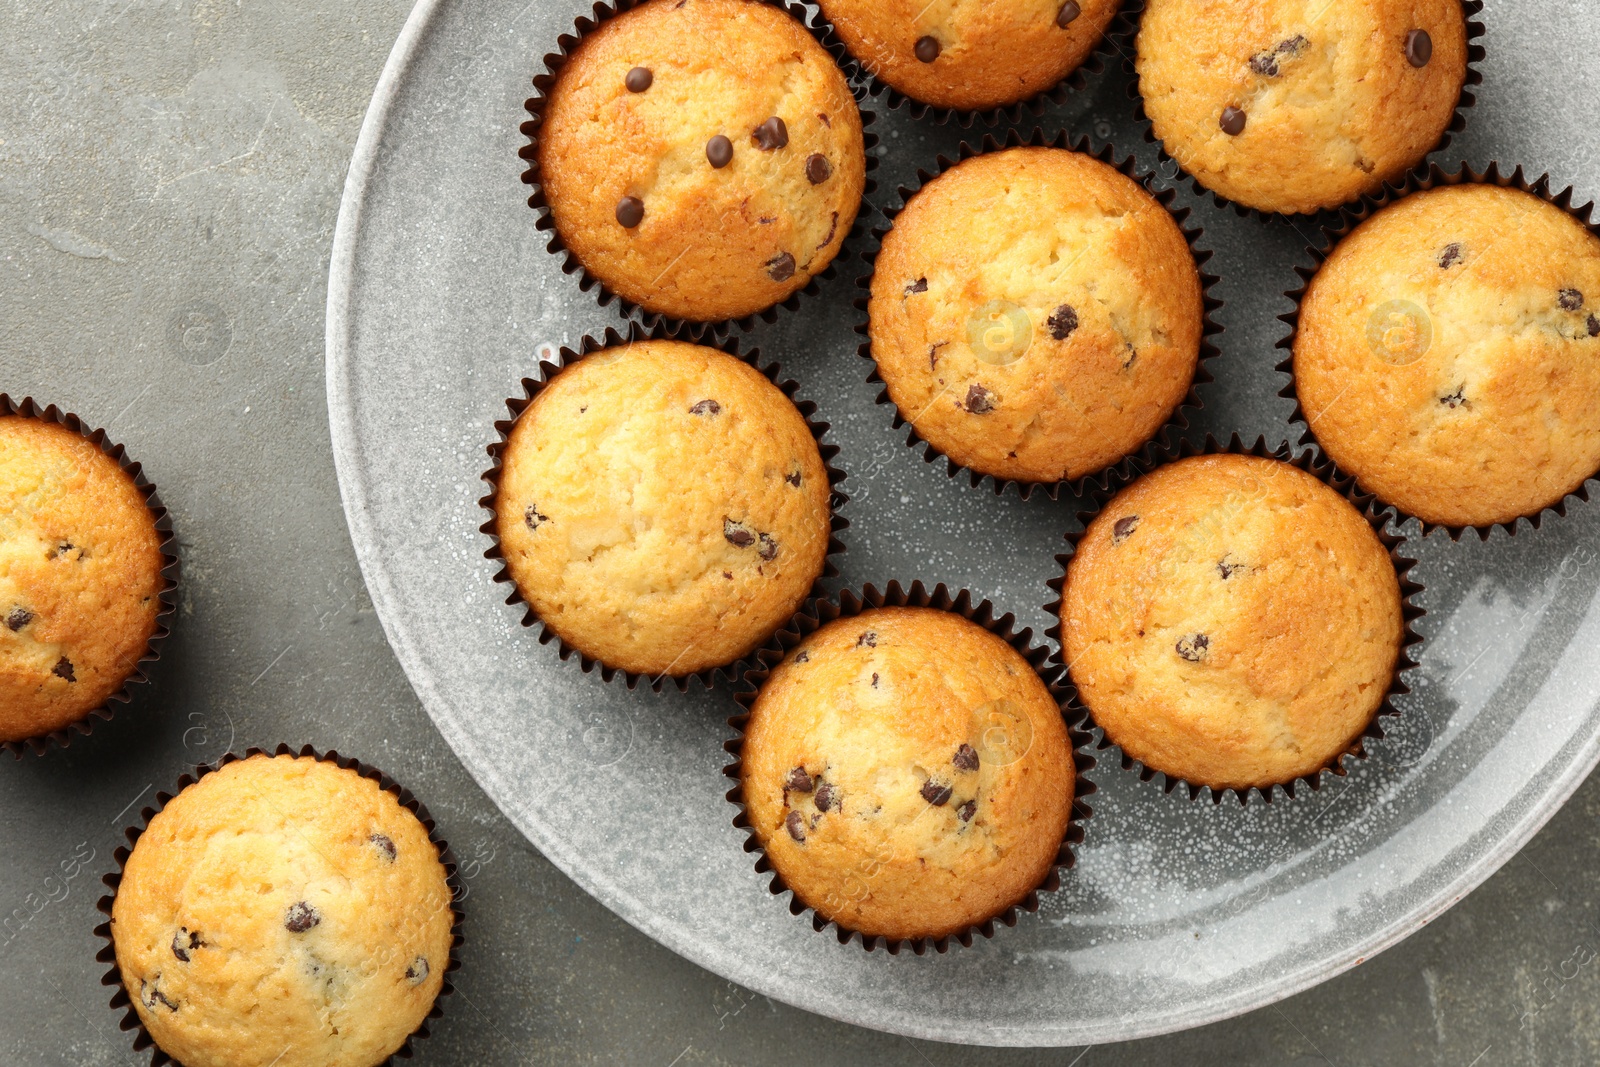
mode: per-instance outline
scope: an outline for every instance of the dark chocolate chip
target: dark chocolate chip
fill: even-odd
[[[1431,59],[1433,52],[1433,46],[1430,34],[1425,29],[1414,29],[1407,34],[1405,45],[1405,54],[1408,61],[1415,68],[1425,67]]]
[[[801,793],[811,793],[814,787],[814,781],[804,768],[797,766],[790,771],[786,777],[784,787],[786,791],[795,791]]]
[[[961,805],[957,810],[957,814],[959,819],[964,822],[970,822],[975,814],[976,806],[976,799],[974,798]]]
[[[791,838],[797,842],[804,842],[806,838],[804,819],[799,811],[791,811],[785,819],[785,826]]]
[[[650,88],[653,82],[653,74],[650,69],[642,67],[634,67],[629,70],[625,76],[625,86],[631,93],[642,93]]]
[[[800,471],[796,470],[785,477],[785,481],[793,487],[800,487],[802,483],[802,475]]]
[[[70,541],[64,541],[59,543],[47,552],[47,559],[53,560],[72,550],[74,546]]]
[[[1309,40],[1303,35],[1297,35],[1281,42],[1277,45],[1275,50],[1278,54],[1296,57],[1302,54],[1310,44]]]
[[[815,248],[819,250],[826,247],[831,244],[837,231],[838,211],[831,212],[830,227],[825,237]]]
[[[1079,327],[1079,319],[1075,310],[1072,306],[1064,304],[1057,307],[1052,313],[1047,321],[1052,337],[1057,340],[1065,340]]]
[[[769,259],[764,265],[770,278],[776,282],[785,282],[794,276],[796,263],[794,256],[788,252],[782,252]]]
[[[153,980],[147,982],[141,978],[140,999],[146,1008],[153,1011],[158,1003],[173,1011],[178,1010],[178,1004],[165,995],[156,984],[160,977],[159,971]]]
[[[1235,106],[1228,106],[1222,111],[1219,122],[1219,126],[1223,132],[1231,136],[1238,136],[1246,129],[1247,120],[1246,112]]]
[[[1217,569],[1222,579],[1227,580],[1235,574],[1247,568],[1242,564],[1228,562],[1226,557],[1217,563]]]
[[[756,543],[757,538],[754,532],[742,524],[725,517],[724,524],[724,537],[730,544],[740,548],[746,548]]]
[[[808,651],[801,651],[795,658],[795,663],[804,663],[809,661],[810,657]]]
[[[1464,384],[1453,393],[1439,398],[1439,403],[1447,407],[1452,410],[1462,406],[1471,407],[1470,402],[1464,396]]]
[[[1058,27],[1065,29],[1081,15],[1081,5],[1074,0],[1067,0],[1059,10],[1055,21]]]
[[[904,291],[906,296],[926,292],[929,286],[926,278],[924,277],[907,284]]]
[[[921,786],[920,794],[925,801],[934,806],[941,806],[948,802],[952,794],[953,789],[950,785],[941,783],[931,778]]]
[[[1559,304],[1562,309],[1569,311],[1576,311],[1582,309],[1585,297],[1581,291],[1570,288],[1565,288],[1560,291],[1558,298]]]
[[[827,158],[819,153],[814,153],[807,158],[805,171],[807,179],[813,185],[818,185],[828,180],[831,176],[833,168]]]
[[[1182,637],[1176,644],[1175,648],[1179,656],[1190,662],[1199,662],[1207,657],[1209,646],[1209,637],[1202,633]]]
[[[16,608],[8,614],[5,620],[5,624],[11,631],[16,632],[29,624],[35,617],[31,611],[23,608]]]
[[[54,675],[61,678],[70,683],[76,682],[73,663],[66,657],[64,656],[59,658],[52,671]]]
[[[624,196],[618,203],[616,210],[616,218],[619,224],[626,228],[632,229],[640,225],[644,216],[644,204],[639,198],[631,196]]]
[[[864,631],[858,638],[857,643],[857,647],[865,646],[870,647],[876,647],[878,635],[872,631]]]
[[[814,797],[814,804],[819,811],[826,812],[839,809],[840,803],[840,797],[837,787],[819,780]]]
[[[953,766],[962,771],[976,771],[980,765],[979,753],[969,744],[963,743],[957,749],[952,759]]]
[[[289,932],[300,933],[306,932],[320,923],[320,916],[309,903],[301,901],[292,905],[287,911],[284,925]]]
[[[914,48],[916,58],[925,64],[934,62],[939,56],[942,50],[939,42],[931,36],[923,36],[916,41]]]
[[[397,849],[392,839],[381,833],[374,833],[369,836],[369,841],[389,862],[393,862],[397,857]]]
[[[183,962],[190,962],[191,958],[190,952],[205,945],[199,934],[182,927],[174,934],[171,944],[171,951],[176,958]]]
[[[763,561],[770,561],[776,558],[779,552],[779,544],[770,534],[761,533],[758,539],[759,543],[758,554]]]
[[[1438,264],[1441,269],[1448,269],[1461,260],[1463,252],[1462,246],[1458,243],[1451,243],[1443,249],[1438,259]]]
[[[524,516],[526,524],[530,530],[537,530],[542,523],[548,521],[548,517],[538,511],[535,504],[530,504],[525,510]]]
[[[714,416],[720,414],[722,409],[719,402],[711,398],[706,398],[695,403],[688,409],[690,414],[698,416]]]
[[[1591,313],[1588,317],[1587,322],[1587,330],[1590,337],[1600,336],[1600,319],[1596,315]]]
[[[1133,534],[1139,525],[1140,519],[1137,515],[1122,517],[1114,523],[1112,531],[1112,544],[1116,545],[1121,543]]]
[[[1249,61],[1250,68],[1255,74],[1267,77],[1276,77],[1280,72],[1276,51],[1270,50],[1254,54]]]
[[[871,685],[873,688],[877,688],[879,684],[879,672],[873,672],[871,680]]]
[[[426,958],[418,956],[412,963],[405,972],[405,976],[413,986],[419,985],[428,978],[430,971],[430,966]]]
[[[975,414],[986,414],[994,411],[994,395],[983,386],[975,383],[971,385],[966,397],[964,406],[966,411]]]
[[[785,147],[788,143],[788,134],[786,125],[781,118],[773,116],[757,127],[753,133],[753,141],[758,148],[769,151]]]
[[[733,155],[733,146],[731,140],[723,134],[714,135],[706,144],[706,157],[713,168],[720,169],[726,166],[731,162]]]

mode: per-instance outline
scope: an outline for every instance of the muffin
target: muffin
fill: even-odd
[[[568,645],[604,665],[636,674],[683,677],[734,662],[760,645],[799,608],[825,566],[831,534],[831,485],[813,431],[783,391],[747,363],[714,349],[669,340],[648,340],[596,352],[562,369],[521,413],[504,448],[494,509],[495,525],[510,576],[536,616]]]
[[[1186,237],[1170,213],[1133,179],[1088,155],[1055,148],[1017,147],[968,158],[928,183],[911,198],[884,239],[871,281],[868,335],[888,396],[921,437],[957,464],[1000,479],[1048,483],[1092,474],[1139,448],[1157,432],[1187,395],[1196,371],[1204,326],[1203,285]]]
[[[119,463],[77,432],[57,422],[20,415],[0,415],[0,512],[7,517],[0,529],[0,741],[19,741],[47,734],[84,718],[117,693],[135,672],[156,629],[163,591],[161,537],[144,493]]]
[[[1057,703],[1028,661],[1000,637],[958,615],[930,608],[880,608],[837,620],[812,633],[775,668],[752,705],[741,756],[741,783],[750,826],[783,881],[804,904],[845,929],[895,940],[946,937],[987,921],[1022,901],[1048,877],[1062,846],[1074,801],[1075,775],[1071,743]]]
[[[1468,44],[1466,18],[1459,0],[1148,0],[1137,42],[1136,64],[1144,108],[1164,149],[1203,186],[1228,199],[1265,212],[1308,213],[1345,204],[1400,177],[1437,145],[1452,121],[1467,76]]]
[[[1600,463],[1600,238],[1562,209],[1534,195],[1493,185],[1461,184],[1415,193],[1378,212],[1341,241],[1310,284],[1302,300],[1292,362],[1300,405],[1320,445],[1336,463],[1384,501],[1428,522],[1449,526],[1486,526],[1536,514],[1578,489]]]
[[[202,776],[156,814],[128,856],[112,908],[111,932],[120,976],[143,1026],[161,1049],[188,1067],[374,1067],[398,1050],[427,1017],[442,987],[453,941],[454,916],[445,867],[423,824],[375,781],[316,758],[257,755]]]
[[[1118,9],[1120,0],[991,0],[979,4],[925,3],[920,0],[819,0],[822,10],[850,51],[870,73],[912,99],[940,107],[962,110],[981,110],[1017,103],[1052,88],[1079,67],[1096,48]]]
[[[537,177],[560,239],[587,271],[611,291],[651,311],[703,323],[745,317],[787,299],[831,263],[855,220],[866,181],[862,120],[854,98],[834,59],[792,16],[760,0],[651,0],[599,25],[583,37],[548,89],[537,131]]]
[[[1067,570],[1063,608],[1063,652],[1082,700],[1109,740],[1147,767],[1200,787],[1264,790],[1325,769],[1356,742],[1388,696],[1404,636],[1401,593],[1393,561],[1365,518],[1342,496],[1314,476],[1286,463],[1243,454],[1190,457],[1158,468],[1115,495],[1085,531]]]

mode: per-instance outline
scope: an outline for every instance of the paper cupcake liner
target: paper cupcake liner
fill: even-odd
[[[1143,127],[1144,140],[1158,148],[1157,174],[1177,185],[1186,180],[1190,182],[1196,195],[1200,197],[1210,196],[1218,208],[1232,208],[1240,217],[1253,216],[1266,222],[1274,218],[1318,220],[1361,202],[1361,197],[1340,208],[1331,208],[1312,213],[1292,215],[1247,207],[1209,189],[1166,150],[1164,142],[1155,134],[1153,125],[1146,112],[1135,63],[1136,49],[1131,48],[1124,56],[1124,71],[1134,76],[1127,93],[1136,103],[1136,118]],[[1418,166],[1449,147],[1455,135],[1466,129],[1469,111],[1477,104],[1474,88],[1484,83],[1479,66],[1487,56],[1484,46],[1474,42],[1486,35],[1486,27],[1477,18],[1483,11],[1483,0],[1461,0],[1466,23],[1467,62],[1465,79],[1451,121],[1436,144],[1424,156]],[[1131,40],[1137,37],[1137,26]]]
[[[844,46],[831,22],[819,11],[816,17],[818,25],[826,27],[833,40],[840,41],[845,58],[842,63],[852,84],[864,86],[868,100],[882,100],[890,111],[904,110],[916,121],[927,118],[940,127],[953,122],[964,131],[979,122],[989,127],[1023,123],[1025,115],[1037,119],[1049,104],[1062,105],[1072,94],[1086,91],[1090,79],[1104,73],[1108,63],[1131,54],[1128,47],[1137,29],[1137,13],[1143,9],[1144,0],[1124,0],[1095,47],[1078,66],[1053,86],[1020,101],[986,109],[957,109],[928,104],[909,96],[878,78],[868,64],[856,57]]]
[[[988,481],[998,497],[1014,484],[1025,501],[1038,489],[1055,501],[1064,492],[1080,496],[1089,485],[1103,485],[1116,464],[1080,477],[1053,482],[1024,482],[982,473],[955,462],[922,437],[892,399],[872,353],[869,311],[872,281],[883,241],[893,227],[893,222],[914,195],[958,163],[980,155],[1023,146],[1065,149],[1089,156],[1111,166],[1139,184],[1174,218],[1185,238],[1199,274],[1202,292],[1202,330],[1200,351],[1188,392],[1150,440],[1164,443],[1189,428],[1191,416],[1205,407],[1198,393],[1199,386],[1215,381],[1206,364],[1221,353],[1212,339],[1225,330],[1212,316],[1224,303],[1211,294],[1220,278],[1203,270],[1214,254],[1196,246],[1204,233],[1203,226],[1185,227],[1192,213],[1188,208],[1173,209],[1176,190],[1155,191],[1151,186],[1153,176],[1140,171],[1133,156],[1117,161],[1114,146],[1108,143],[1096,150],[1087,135],[1072,143],[1064,130],[1047,140],[1042,129],[1037,127],[1025,140],[1017,130],[1009,130],[1002,142],[987,133],[977,146],[962,141],[954,159],[939,154],[934,172],[918,169],[916,188],[900,186],[898,206],[882,209],[890,225],[872,230],[873,242],[862,254],[868,272],[856,280],[858,294],[853,304],[860,316],[854,331],[863,338],[857,352],[874,367],[866,381],[883,386],[875,401],[894,410],[893,428],[909,427],[906,443],[909,448],[924,444],[923,459],[930,463],[944,458],[949,478],[965,472],[974,488]]]
[[[971,592],[964,590],[952,595],[942,582],[930,591],[918,580],[908,589],[892,580],[883,591],[868,583],[859,594],[846,589],[834,600],[813,600],[759,652],[756,662],[744,672],[742,689],[734,695],[742,711],[728,720],[736,735],[722,746],[734,757],[723,773],[735,783],[725,796],[738,809],[732,824],[746,831],[745,852],[756,854],[755,873],[773,875],[768,885],[772,895],[790,894],[789,909],[794,916],[810,913],[813,929],[820,933],[833,926],[840,945],[857,939],[865,951],[874,951],[880,944],[893,956],[906,946],[919,957],[931,949],[943,955],[952,941],[970,948],[975,934],[987,939],[995,936],[995,923],[1015,927],[1020,913],[1037,911],[1040,895],[1060,889],[1060,871],[1075,864],[1074,846],[1083,843],[1084,825],[1094,812],[1083,800],[1097,790],[1087,774],[1097,763],[1087,751],[1092,736],[1078,726],[1081,712],[1069,707],[1064,671],[1049,666],[1049,649],[1032,644],[1032,629],[1015,630],[1011,613],[995,619],[993,606],[986,600],[974,605]],[[745,730],[752,706],[773,668],[791,649],[826,623],[885,606],[931,608],[956,614],[1002,638],[1030,663],[1062,709],[1074,758],[1075,792],[1067,829],[1057,855],[1045,878],[1019,901],[981,922],[946,937],[892,939],[879,935],[865,935],[826,917],[800,898],[776,872],[749,821],[740,778]]]
[[[870,129],[877,115],[861,106],[867,98],[864,89],[848,83],[861,115],[866,178],[856,216],[832,261],[803,287],[768,308],[740,318],[712,321],[690,320],[650,310],[613,292],[597,276],[593,275],[559,237],[551,208],[539,179],[539,133],[549,93],[581,39],[607,21],[641,4],[646,0],[614,0],[610,3],[596,1],[593,6],[593,17],[579,17],[572,32],[558,37],[558,51],[543,56],[545,72],[533,78],[534,95],[523,104],[530,117],[518,127],[527,140],[517,153],[526,165],[521,180],[532,188],[527,204],[539,215],[534,228],[548,235],[547,252],[562,256],[562,273],[579,276],[579,290],[595,292],[598,305],[605,307],[617,300],[621,318],[640,322],[647,330],[663,326],[691,340],[726,337],[736,326],[742,333],[753,330],[757,322],[775,323],[780,309],[790,313],[799,310],[802,297],[814,297],[821,291],[818,282],[836,277],[838,264],[847,257],[847,249],[864,234],[871,209],[869,198],[877,189],[873,174],[879,163],[875,150],[881,141]],[[843,67],[847,53],[820,18],[809,22],[805,8],[788,0],[759,0],[783,11],[798,22]]]
[[[1083,717],[1089,728],[1098,730],[1097,748],[1119,751],[1123,770],[1135,771],[1143,782],[1160,778],[1164,793],[1183,786],[1192,802],[1208,792],[1214,805],[1232,792],[1243,807],[1252,793],[1269,805],[1279,790],[1292,801],[1300,782],[1314,792],[1320,790],[1327,776],[1346,776],[1349,761],[1367,759],[1367,742],[1385,737],[1380,719],[1400,715],[1392,700],[1411,691],[1403,676],[1420,665],[1410,651],[1423,640],[1414,625],[1426,612],[1415,600],[1425,588],[1409,576],[1417,561],[1400,553],[1407,539],[1389,529],[1389,512],[1310,448],[1295,454],[1288,441],[1269,449],[1263,436],[1247,446],[1236,432],[1225,446],[1209,434],[1201,447],[1185,441],[1174,447],[1149,446],[1140,457],[1131,457],[1118,466],[1108,485],[1091,491],[1089,508],[1078,515],[1080,530],[1065,534],[1069,551],[1056,557],[1061,574],[1047,583],[1058,597],[1044,609],[1059,620],[1045,633],[1058,644],[1052,660],[1070,672],[1065,656],[1064,630],[1064,589],[1068,567],[1091,522],[1120,491],[1160,466],[1198,455],[1235,454],[1280,460],[1316,477],[1349,501],[1370,525],[1388,553],[1400,584],[1402,637],[1389,689],[1365,730],[1350,745],[1315,772],[1266,787],[1226,788],[1198,785],[1150,767],[1133,758],[1095,724],[1092,710],[1083,702],[1075,684],[1070,684],[1070,706]]]
[[[162,563],[160,571],[163,583],[159,596],[160,607],[145,651],[132,667],[122,686],[97,707],[90,710],[77,720],[53,731],[16,741],[0,741],[0,751],[9,751],[20,760],[25,749],[41,755],[53,745],[66,749],[74,735],[90,735],[96,720],[111,720],[119,705],[130,701],[134,687],[147,682],[146,665],[159,660],[161,644],[170,632],[170,623],[176,608],[176,590],[181,567],[176,551],[170,515],[161,502],[155,485],[144,476],[141,465],[129,458],[123,445],[111,442],[104,429],[92,429],[76,414],[64,412],[54,405],[42,408],[31,396],[17,401],[0,392],[0,415],[14,415],[57,423],[80,435],[116,462],[132,480],[145,501],[154,521]]]
[[[681,328],[660,323],[649,329],[636,322],[628,324],[626,336],[609,327],[599,336],[585,334],[576,349],[562,347],[555,361],[541,360],[538,377],[521,380],[525,395],[506,400],[510,418],[494,423],[499,439],[487,448],[493,465],[480,477],[490,485],[490,492],[478,501],[491,517],[479,528],[492,542],[484,557],[503,563],[493,580],[512,587],[505,603],[525,608],[521,623],[528,627],[539,626],[539,644],[558,642],[560,660],[566,661],[577,655],[584,674],[600,668],[602,679],[609,683],[620,674],[631,691],[644,681],[657,693],[669,679],[683,692],[695,678],[709,691],[719,678],[731,684],[737,680],[742,665],[752,661],[760,645],[738,661],[680,676],[646,675],[610,666],[572,645],[545,623],[521,594],[504,563],[495,510],[504,449],[518,417],[551,380],[564,369],[593,352],[649,339],[687,340]],[[758,370],[794,404],[814,437],[829,480],[831,528],[822,574],[815,580],[802,605],[822,595],[824,581],[840,574],[835,558],[847,550],[839,536],[850,524],[839,512],[850,498],[839,487],[847,475],[835,462],[840,448],[823,440],[830,424],[816,420],[817,404],[794,399],[800,384],[782,377],[777,363],[761,363],[759,349],[742,352],[736,339],[725,337],[700,342],[739,359]]]
[[[1387,183],[1383,190],[1341,210],[1337,218],[1321,226],[1321,244],[1306,246],[1306,262],[1294,267],[1303,285],[1285,294],[1294,304],[1294,310],[1279,317],[1291,330],[1277,345],[1289,354],[1275,367],[1290,378],[1278,395],[1296,401],[1291,420],[1303,429],[1298,444],[1315,444],[1323,452],[1299,400],[1294,370],[1293,346],[1298,335],[1301,304],[1311,282],[1339,242],[1376,213],[1412,193],[1461,184],[1490,184],[1531,194],[1567,213],[1599,238],[1600,225],[1591,221],[1594,203],[1573,207],[1574,186],[1553,194],[1548,172],[1530,183],[1519,165],[1511,175],[1503,175],[1498,162],[1492,162],[1484,172],[1476,172],[1463,161],[1456,170],[1446,171],[1436,163],[1414,170],[1400,183]],[[1484,542],[1496,527],[1501,527],[1512,537],[1523,522],[1537,531],[1546,513],[1565,518],[1568,500],[1590,501],[1590,484],[1600,487],[1600,470],[1561,499],[1533,513],[1505,522],[1468,526],[1455,526],[1428,522],[1381,498],[1381,506],[1395,513],[1397,525],[1414,518],[1421,524],[1424,537],[1442,528],[1456,542],[1470,529]]]
[[[116,988],[108,1006],[124,1010],[118,1029],[137,1032],[132,1046],[135,1052],[152,1049],[151,1067],[180,1063],[157,1045],[137,1013],[128,990],[124,987],[117,962],[110,918],[129,855],[152,819],[176,796],[203,777],[235,761],[258,755],[312,757],[374,780],[420,820],[437,849],[451,893],[452,944],[441,990],[427,1016],[399,1049],[377,1067],[412,1057],[415,1043],[429,1036],[431,1023],[444,1014],[443,1001],[455,991],[450,975],[460,967],[459,950],[464,942],[462,901],[465,891],[452,850],[440,833],[426,807],[400,784],[376,768],[332,750],[324,753],[307,744],[297,750],[281,743],[272,751],[252,746],[242,756],[229,752],[213,763],[199,766],[179,778],[174,792],[157,792],[154,805],[142,807],[137,821],[125,828],[128,844],[115,849],[116,870],[101,879],[112,892],[100,898],[96,908],[107,917],[93,932],[105,943],[94,958],[110,965],[100,984]]]

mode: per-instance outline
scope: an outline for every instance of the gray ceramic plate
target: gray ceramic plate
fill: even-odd
[[[1454,543],[1441,534],[1415,540],[1427,642],[1400,720],[1349,777],[1288,803],[1214,806],[1163,793],[1103,758],[1081,863],[1038,913],[968,950],[892,957],[817,934],[756,876],[723,791],[729,693],[630,692],[557,659],[504,603],[478,527],[492,425],[543,352],[619,321],[558,268],[525,202],[518,126],[539,60],[589,7],[580,0],[422,0],[383,73],[350,169],[332,260],[326,360],[333,441],[352,535],[389,640],[423,703],[479,784],[539,849],[612,910],[675,951],[753,990],[842,1020],[915,1036],[972,1043],[1064,1045],[1132,1038],[1205,1023],[1278,1000],[1361,962],[1435,917],[1508,859],[1576,787],[1600,755],[1599,505],[1581,504],[1539,529]],[[832,422],[851,496],[843,582],[926,579],[968,587],[1041,632],[1057,554],[1076,505],[970,488],[904,445],[855,351],[852,262],[815,297],[752,336]],[[1486,84],[1450,159],[1521,161],[1590,197],[1600,188],[1589,105],[1600,93],[1600,25],[1572,3],[1489,0]],[[1281,439],[1291,434],[1275,348],[1304,235],[1200,202],[1185,190],[1215,251],[1226,328],[1197,429]],[[1109,139],[1155,165],[1115,69],[1040,121]],[[903,111],[883,113],[879,204],[960,139],[957,129],[912,121]]]

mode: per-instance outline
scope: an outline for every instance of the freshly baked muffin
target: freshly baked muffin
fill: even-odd
[[[1293,352],[1295,385],[1310,427],[1326,452],[1369,491],[1411,515],[1447,526],[1489,525],[1531,515],[1558,502],[1600,469],[1600,241],[1571,215],[1534,195],[1492,185],[1464,184],[1415,193],[1378,212],[1338,245],[1304,294]]]
[[[1056,859],[1068,826],[1076,784],[1071,743],[1057,703],[1030,664],[1001,638],[954,613],[924,608],[883,608],[836,620],[810,635],[775,668],[752,706],[743,745],[741,781],[751,827],[783,880],[805,904],[846,929],[893,940],[944,937],[994,918],[1038,888]]]
[[[820,0],[820,6],[852,54],[876,77],[911,98],[935,106],[964,110],[989,109],[1025,100],[1051,88],[1079,67],[1093,52],[1116,13],[1120,0],[992,0],[971,4],[914,0]]]
[[[560,239],[605,287],[648,310],[697,322],[745,317],[786,299],[829,265],[854,222],[866,181],[862,120],[853,96],[835,61],[800,24],[774,5],[756,0],[652,0],[602,24],[582,39],[549,90],[537,136],[538,175]]]
[[[376,782],[330,762],[286,755],[234,761],[188,787],[153,818],[129,855],[113,906],[111,927],[121,979],[146,1030],[167,1054],[189,1067],[373,1067],[395,1052],[427,1017],[443,984],[452,943],[451,891],[437,850],[420,821]]]
[[[1245,206],[1268,212],[1308,213],[1345,204],[1404,174],[1434,148],[1451,123],[1468,72],[1467,26],[1459,0],[1148,0],[1137,42],[1137,70],[1146,113],[1166,151],[1206,188]]]
[[[968,158],[921,188],[896,218],[876,261],[869,305],[871,350],[890,397],[922,438],[962,466],[997,478],[1050,483],[1096,472],[1139,448],[1166,422],[1191,388],[1202,338],[1204,310],[1200,277],[1186,238],[1172,216],[1134,180],[1090,156],[1055,148],[1019,147]]]
[[[0,551],[0,741],[18,741],[49,733],[83,718],[115,694],[135,671],[155,630],[163,585],[161,543],[154,516],[133,479],[96,445],[62,424],[40,418],[13,415],[0,417]]]
[[[521,414],[505,447],[495,509],[498,532],[510,575],[535,614],[568,644],[605,665],[640,674],[680,677],[736,661],[760,645],[798,609],[825,566],[831,527],[829,478],[811,429],[784,393],[750,365],[712,348],[654,339],[594,353],[561,370]]]
[[[1162,466],[1121,491],[1091,523],[1068,567],[1063,609],[1063,651],[1082,699],[1109,739],[1146,766],[1201,787],[1265,789],[1326,768],[1361,735],[1388,694],[1401,647],[1403,625],[1399,579],[1385,548],[1362,515],[1331,487],[1288,463],[1224,453],[1191,458]]]

